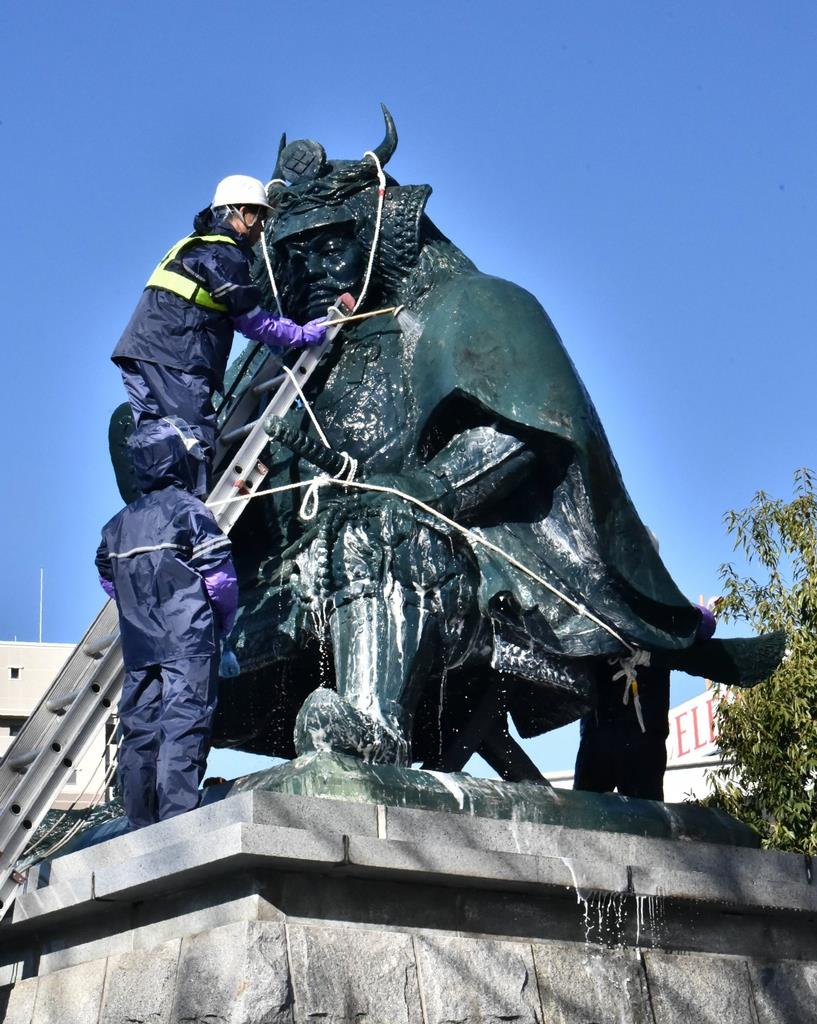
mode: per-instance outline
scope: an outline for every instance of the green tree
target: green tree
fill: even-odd
[[[757,632],[785,629],[789,639],[786,659],[768,680],[750,689],[736,689],[717,707],[718,742],[726,760],[733,762],[714,772],[715,803],[760,832],[764,846],[817,855],[817,566],[817,501],[814,472],[802,468],[794,476],[794,497],[788,503],[759,491],[745,510],[729,512],[724,518],[729,532],[735,539],[735,549],[742,551],[751,572],[756,565],[758,578],[738,575],[731,563],[721,568],[725,596],[719,610],[722,620],[746,619]]]

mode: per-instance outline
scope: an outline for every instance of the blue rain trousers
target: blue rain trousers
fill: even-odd
[[[118,364],[137,428],[147,420],[155,420],[170,416],[176,416],[187,422],[194,436],[202,442],[208,468],[211,464],[215,448],[216,428],[216,414],[213,404],[214,385],[211,376],[201,372],[189,372],[147,361],[134,359],[119,359]]]
[[[196,808],[199,802],[199,786],[203,777],[210,745],[211,726],[217,699],[218,655],[204,655],[183,658],[126,672],[119,708],[122,736],[119,760],[119,775],[125,810],[131,829],[137,829]]]

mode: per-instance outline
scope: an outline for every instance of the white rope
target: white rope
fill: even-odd
[[[360,294],[353,308],[354,313],[363,302],[369,286],[380,235],[383,209],[385,197],[386,181],[382,166],[377,154],[372,151],[366,151],[362,156],[371,158],[375,163],[378,179],[378,203],[377,207],[374,233],[366,273]]]
[[[279,317],[283,317],[284,315],[271,263],[266,240],[266,231],[262,228],[261,237],[262,249],[267,272],[270,283],[277,308]]]
[[[338,474],[336,474],[335,479],[342,480],[351,481],[356,477],[358,466],[358,461],[345,451],[341,451],[339,454],[344,459],[344,464]]]
[[[299,509],[299,517],[304,521],[311,521],[316,517],[319,510],[319,492],[321,487],[334,483],[347,483],[352,481],[357,471],[358,461],[344,451],[339,453],[343,459],[343,464],[338,473],[333,476],[323,475],[314,478],[310,481]]]
[[[584,606],[578,603],[499,546],[456,522],[416,497],[393,487],[370,484],[364,482],[322,475],[307,481],[302,481],[214,502],[209,505],[211,509],[242,501],[248,501],[258,497],[282,493],[303,487],[307,487],[317,492],[323,487],[332,485],[361,490],[394,495],[416,506],[461,534],[472,543],[482,546],[503,558],[516,569],[539,584],[578,613],[601,628],[617,641],[630,653],[630,657],[648,654],[633,647],[614,629]]]
[[[262,250],[270,284],[277,308],[279,317],[283,317],[284,315],[271,263],[266,240],[266,231],[262,229],[261,236]],[[270,186],[278,184],[287,187],[287,182],[279,178],[275,178],[268,181],[264,189],[269,199],[269,190]]]
[[[642,666],[649,667],[651,659],[650,652],[631,648],[628,656],[617,658],[607,659],[611,665],[619,664],[620,668],[612,677],[614,682],[624,677],[624,690],[622,700],[624,706],[629,705],[629,697],[632,692],[634,709],[642,733],[646,732],[637,682],[637,667]]]
[[[282,365],[282,369],[287,373],[315,428],[324,446],[331,449],[331,447],[310,405],[305,396],[295,375],[289,367]]]
[[[316,517],[319,510],[319,488],[329,481],[330,477],[315,477],[309,484],[299,509],[299,518],[307,522],[311,521]]]

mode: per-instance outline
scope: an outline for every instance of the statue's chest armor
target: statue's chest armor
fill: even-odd
[[[312,400],[313,409],[333,448],[346,451],[361,462],[368,473],[400,470],[412,463],[416,446],[414,418],[400,333],[396,331],[382,331],[366,325],[346,338],[341,337],[341,352],[324,385]]]

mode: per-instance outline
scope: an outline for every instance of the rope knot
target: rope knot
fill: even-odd
[[[629,703],[630,694],[632,691],[634,708],[642,734],[646,732],[638,689],[637,680],[637,669],[642,666],[646,667],[650,665],[651,657],[650,652],[633,648],[628,655],[609,659],[611,665],[619,664],[620,668],[612,677],[613,681],[619,680],[623,677],[625,681],[622,702],[626,707]]]

